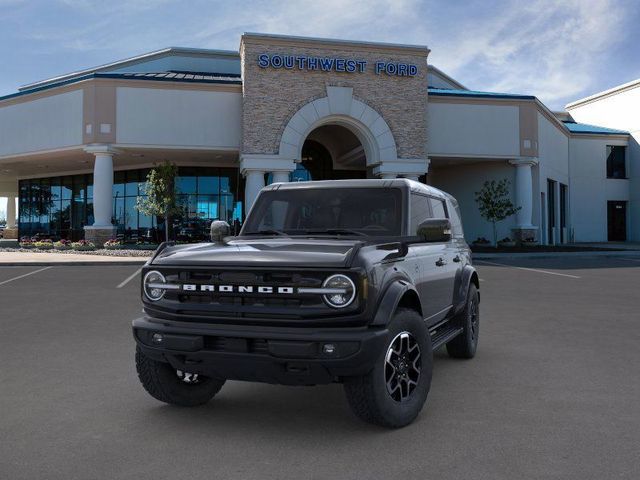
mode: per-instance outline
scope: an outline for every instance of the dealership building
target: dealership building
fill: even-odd
[[[244,33],[238,51],[170,48],[22,86],[17,93],[0,97],[0,197],[9,197],[5,238],[40,235],[70,239],[85,238],[100,242],[117,235],[127,238],[148,238],[155,233],[157,219],[143,215],[135,207],[149,168],[168,159],[179,167],[177,184],[185,222],[204,226],[214,218],[239,223],[264,185],[273,182],[360,178],[412,178],[452,193],[460,203],[467,240],[491,236],[491,226],[480,217],[474,196],[486,180],[508,179],[513,203],[521,209],[498,225],[500,237],[534,238],[543,244],[640,240],[640,80],[569,104],[564,112],[552,112],[534,96],[472,91],[428,62],[428,47]]]

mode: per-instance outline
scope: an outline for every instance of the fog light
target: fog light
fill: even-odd
[[[159,344],[163,342],[163,335],[159,333],[155,333],[154,335],[153,333],[152,339],[153,343]]]
[[[328,354],[332,354],[334,353],[336,349],[334,344],[324,344],[323,347],[323,353]]]

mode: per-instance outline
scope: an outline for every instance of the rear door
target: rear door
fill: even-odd
[[[458,248],[454,241],[451,240],[447,242],[435,243],[430,244],[433,263],[430,267],[433,271],[430,276],[431,287],[429,288],[437,298],[435,302],[437,306],[435,314],[434,321],[438,321],[445,317],[453,303],[456,278],[459,272],[461,261]],[[433,218],[450,218],[444,199],[429,197],[430,204]]]

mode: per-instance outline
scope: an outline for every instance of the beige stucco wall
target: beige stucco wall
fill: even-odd
[[[426,159],[427,58],[428,50],[404,49],[397,47],[351,45],[347,42],[336,44],[290,41],[275,40],[269,37],[245,37],[241,45],[243,89],[242,152],[246,154],[278,154],[281,136],[288,121],[298,109],[313,100],[327,96],[327,86],[353,87],[353,97],[364,102],[379,113],[388,124],[396,142],[398,158]],[[315,56],[365,60],[369,63],[365,73],[351,73],[263,68],[258,65],[258,56],[263,53],[274,54]],[[399,62],[418,65],[418,74],[413,77],[397,77],[374,73],[374,64],[378,61]]]
[[[470,103],[466,104],[455,101],[448,103],[439,99],[429,104],[428,115],[428,137],[429,153],[434,156],[459,155],[507,157],[515,158],[520,156],[519,109],[517,105],[510,105]]]
[[[165,145],[191,147],[202,147],[233,150],[238,150],[240,144],[241,92],[160,88],[118,87],[116,92],[117,112],[116,119],[118,144],[149,145]]]
[[[9,155],[53,149],[82,144],[83,104],[83,92],[80,88],[69,92],[35,99],[31,101],[9,102],[5,105],[0,106],[0,157]]]

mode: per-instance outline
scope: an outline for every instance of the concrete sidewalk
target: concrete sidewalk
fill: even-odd
[[[621,251],[591,251],[561,252],[500,252],[492,253],[488,252],[478,253],[473,253],[471,257],[475,260],[490,259],[505,259],[509,258],[520,259],[537,259],[552,258],[599,257],[623,257],[636,259],[640,260],[640,250],[623,250]]]
[[[148,257],[109,256],[103,255],[72,253],[50,253],[28,252],[0,252],[0,266],[20,266],[75,265],[98,265],[102,264],[117,265],[127,265],[144,264],[151,256],[154,252],[150,251]]]

